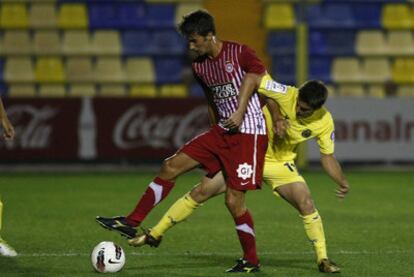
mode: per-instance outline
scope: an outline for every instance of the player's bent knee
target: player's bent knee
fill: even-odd
[[[179,169],[176,165],[174,161],[174,158],[171,158],[164,160],[161,168],[161,172],[166,175],[167,175],[171,178],[173,178],[177,177],[179,173]]]
[[[315,211],[315,207],[312,199],[309,197],[310,198],[305,198],[301,199],[298,204],[299,210],[299,212],[303,215],[307,215],[312,213]]]

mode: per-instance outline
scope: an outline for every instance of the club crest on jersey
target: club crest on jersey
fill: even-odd
[[[213,97],[216,99],[223,99],[231,97],[238,95],[237,94],[236,88],[234,87],[233,83],[229,83],[225,84],[222,84],[210,87],[211,89],[214,93]]]
[[[226,72],[230,73],[233,72],[234,67],[232,63],[230,62],[226,62],[225,64],[225,68]]]
[[[265,84],[265,88],[266,90],[285,94],[287,91],[287,86],[279,83],[272,80],[267,80]]]
[[[305,130],[301,133],[302,137],[307,138],[309,138],[311,136],[312,132],[310,129],[307,129]]]
[[[239,164],[237,171],[238,175],[238,177],[244,180],[245,180],[251,177],[253,173],[253,170],[251,165],[246,163],[242,163],[244,164]]]

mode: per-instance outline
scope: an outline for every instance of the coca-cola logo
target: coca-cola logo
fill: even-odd
[[[7,112],[10,120],[14,126],[16,134],[14,140],[10,141],[6,141],[0,140],[0,148],[15,149],[19,148],[24,149],[40,149],[49,147],[52,133],[52,125],[47,122],[57,114],[57,110],[47,106],[39,108],[29,105],[13,105],[8,108]]]
[[[157,114],[149,115],[145,105],[135,105],[126,111],[119,119],[116,124],[113,135],[114,144],[121,149],[130,149],[140,147],[149,146],[155,148],[177,148],[181,146],[187,141],[202,132],[208,128],[207,109],[203,106],[199,106],[191,110],[184,115],[170,114]]]

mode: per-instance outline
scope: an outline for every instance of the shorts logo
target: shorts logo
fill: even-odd
[[[225,67],[226,72],[231,73],[233,71],[234,67],[232,63],[230,62],[226,62]]]
[[[251,178],[251,177],[253,173],[252,166],[250,164],[244,163],[243,164],[239,164],[237,171],[238,175],[238,177],[244,180]]]
[[[312,133],[310,129],[307,129],[305,130],[301,133],[302,137],[306,138],[310,137]]]
[[[335,141],[335,133],[333,130],[330,137],[332,141]]]

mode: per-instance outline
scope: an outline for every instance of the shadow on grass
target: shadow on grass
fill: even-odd
[[[317,270],[316,264],[313,260],[296,258],[283,259],[275,257],[266,257],[261,259],[261,263],[264,267],[269,268],[282,269],[295,269],[305,271],[313,271]]]
[[[316,265],[313,260],[296,258],[285,259],[281,258],[273,257],[267,257],[260,258],[260,262],[263,268],[274,268],[299,269],[307,271],[316,268]],[[232,258],[227,256],[221,255],[208,256],[200,255],[188,255],[189,259],[200,261],[196,264],[207,263],[204,261],[208,260],[209,265],[215,264],[225,267],[223,268],[228,268],[232,266],[236,263],[237,257]]]
[[[230,257],[227,255],[183,255],[184,261],[181,259],[176,262],[169,260],[164,262],[160,260],[155,263],[149,265],[137,266],[128,268],[128,271],[140,271],[140,273],[146,276],[153,276],[165,274],[168,272],[168,276],[222,276],[220,275],[227,276],[225,270],[235,265],[237,257]],[[313,260],[308,259],[292,258],[286,259],[275,257],[265,257],[261,259],[262,271],[254,274],[261,276],[273,276],[279,272],[287,272],[291,271],[300,275],[317,273],[316,265]],[[194,269],[194,273],[190,272]]]

